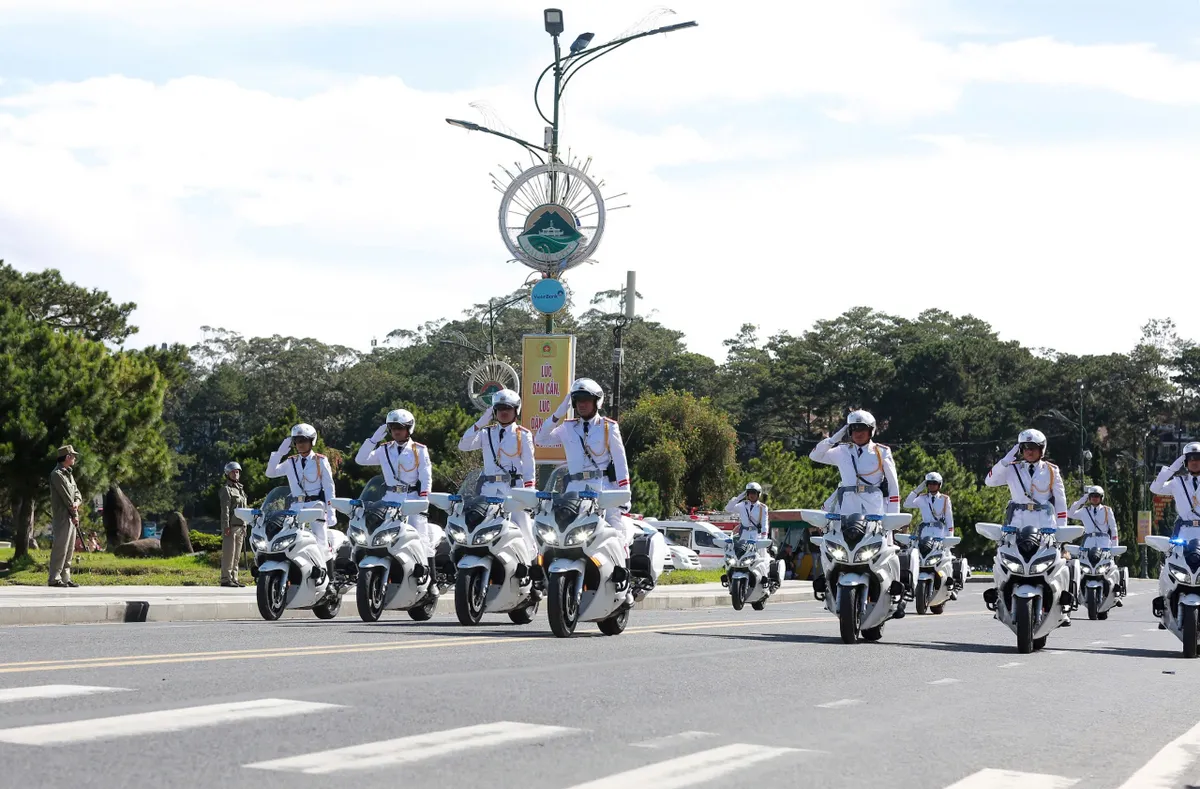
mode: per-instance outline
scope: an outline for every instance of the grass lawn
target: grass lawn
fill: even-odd
[[[678,570],[663,574],[658,580],[658,585],[676,585],[683,584],[718,583],[724,570],[718,568],[707,570]]]
[[[107,553],[76,553],[72,567],[72,580],[82,585],[122,585],[217,586],[220,579],[220,555],[213,553],[197,556],[140,559],[115,557]],[[48,578],[49,551],[33,551],[28,558],[21,560],[6,570],[0,570],[0,585],[29,585],[46,586]],[[7,565],[11,562],[14,551],[10,549],[0,550],[0,565]]]

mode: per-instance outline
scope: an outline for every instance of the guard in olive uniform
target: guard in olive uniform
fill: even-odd
[[[73,478],[72,468],[79,456],[70,444],[58,449],[58,464],[50,476],[53,542],[49,570],[49,587],[79,587],[71,578],[71,563],[74,555],[76,532],[78,525],[78,512],[82,497]]]
[[[225,475],[218,490],[220,505],[220,516],[223,539],[222,546],[221,587],[245,587],[238,579],[239,565],[239,554],[245,535],[245,525],[234,514],[234,509],[247,507],[247,499],[240,478],[241,466],[235,462],[230,462],[224,467]]]

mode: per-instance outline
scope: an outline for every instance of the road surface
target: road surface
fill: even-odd
[[[1176,638],[1156,629],[1149,612],[1152,584],[1135,581],[1132,597],[1104,623],[1082,620],[1052,635],[1046,652],[1017,656],[1014,637],[984,609],[977,585],[943,614],[889,623],[880,644],[842,645],[834,618],[813,602],[770,605],[762,612],[724,609],[636,612],[625,635],[605,638],[587,624],[575,640],[554,639],[542,617],[526,627],[491,618],[469,630],[444,613],[423,624],[391,615],[375,625],[358,622],[351,611],[331,623],[315,620],[0,627],[0,760],[4,787],[311,787],[341,784],[363,787],[491,786],[548,789],[715,786],[909,787],[935,789],[1143,789],[1200,784],[1200,661],[1183,661]]]

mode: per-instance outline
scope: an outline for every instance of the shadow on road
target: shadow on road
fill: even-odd
[[[740,641],[757,641],[782,644],[795,643],[842,644],[840,638],[821,635],[800,634],[766,633],[751,634],[745,633],[730,634],[678,632],[668,631],[654,631],[656,635],[717,639]]]
[[[920,643],[887,641],[885,636],[885,640],[879,643],[904,648],[942,651],[964,653],[989,654],[1002,654],[1015,653],[1014,647],[1010,645],[989,644],[962,642],[933,641]]]

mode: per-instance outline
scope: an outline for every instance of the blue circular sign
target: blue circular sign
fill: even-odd
[[[564,286],[559,280],[551,278],[543,278],[534,285],[531,292],[532,303],[535,309],[542,314],[549,315],[556,313],[563,309],[566,304],[566,292]]]

